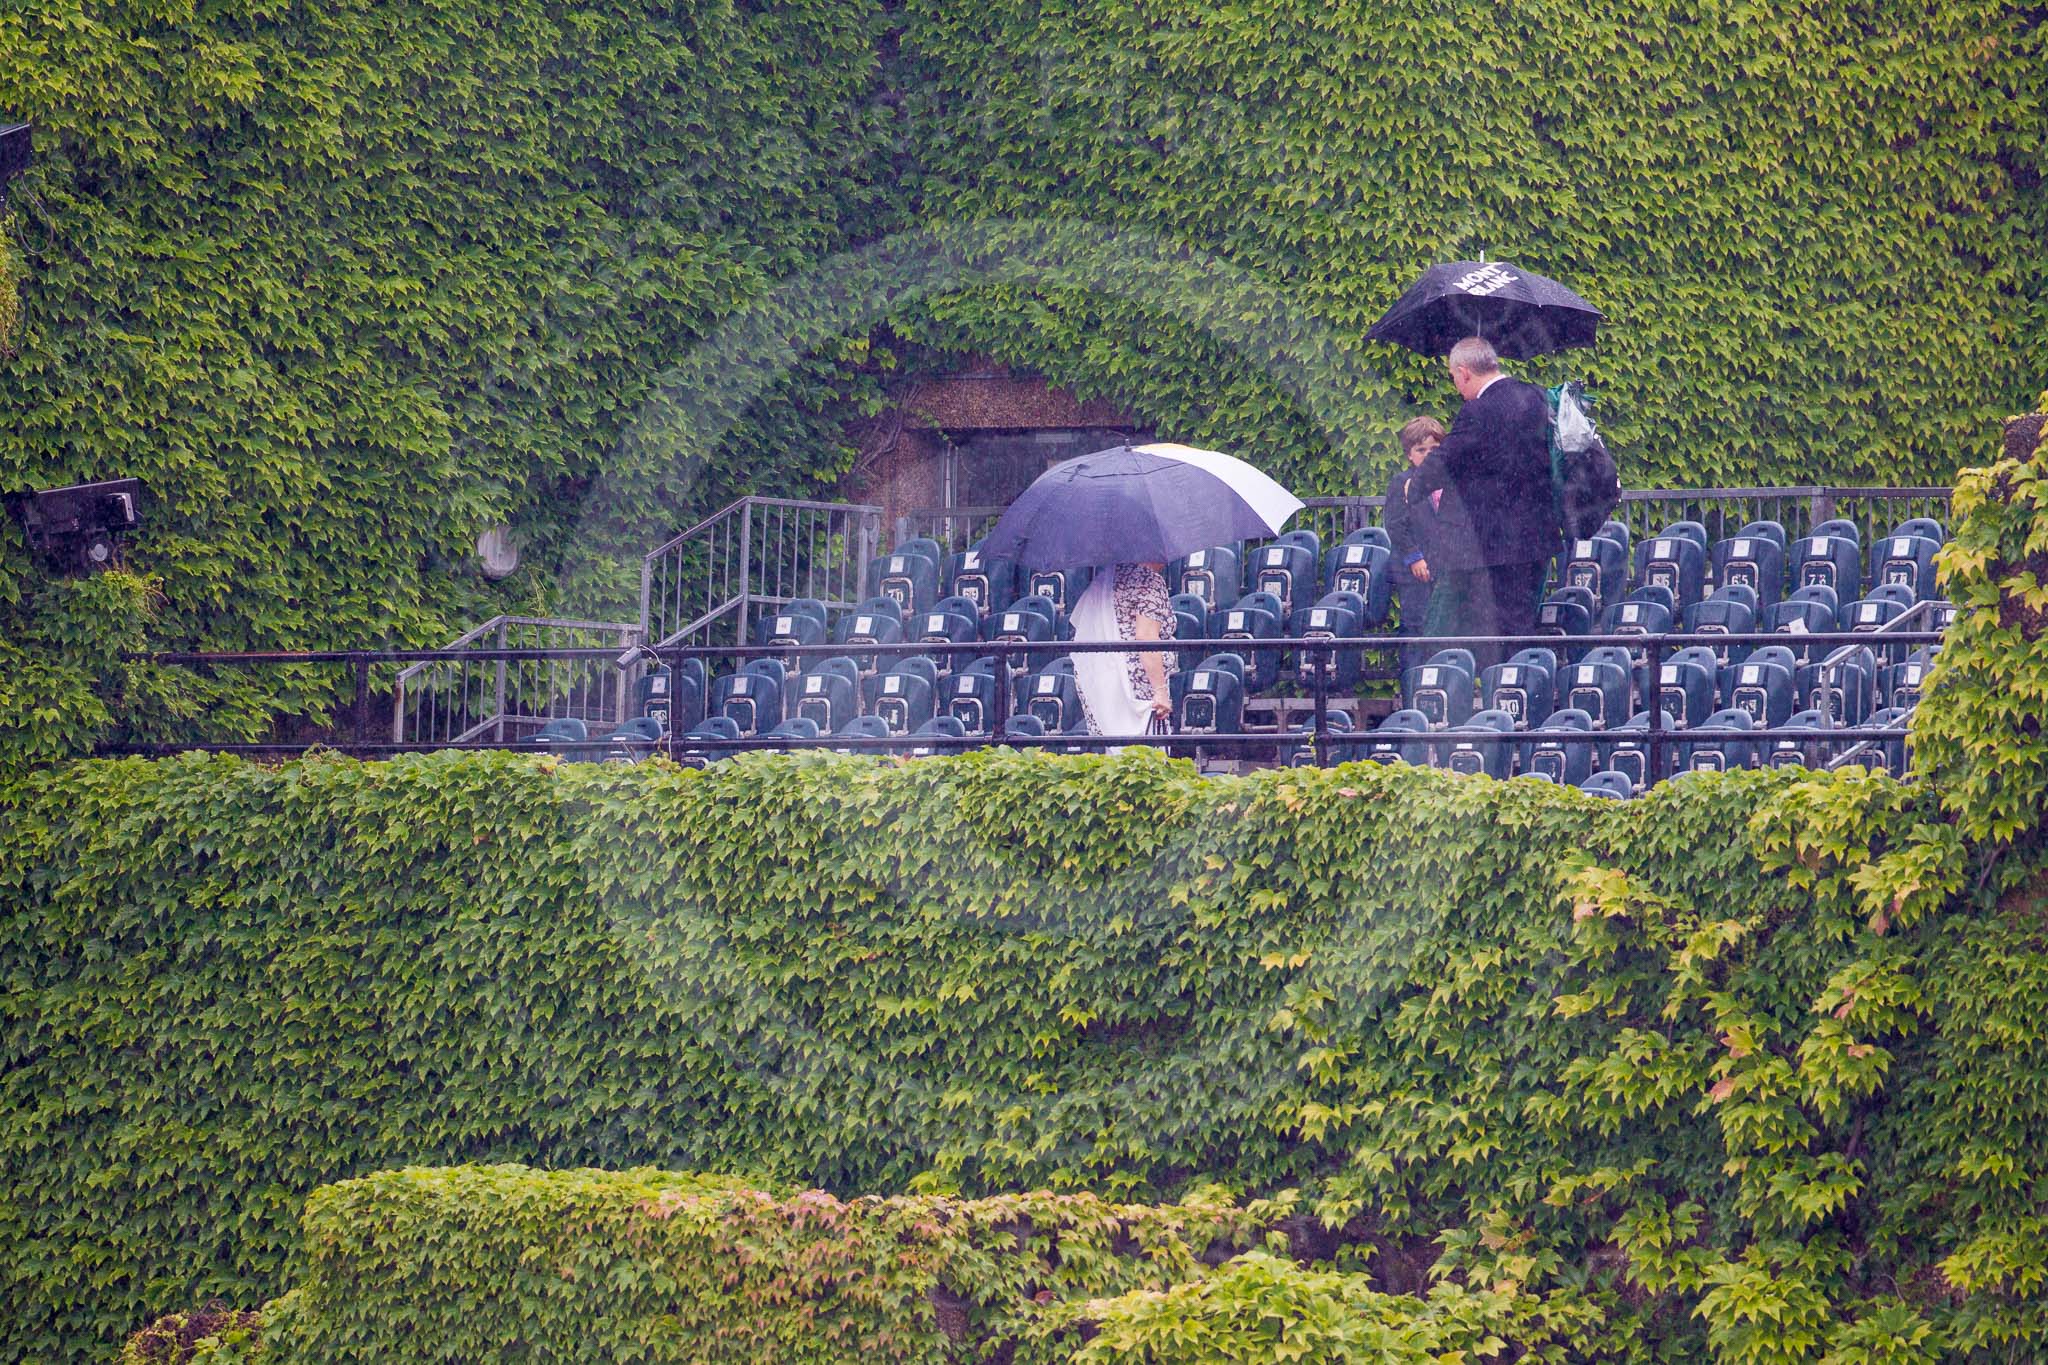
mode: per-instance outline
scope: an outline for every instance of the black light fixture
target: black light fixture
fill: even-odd
[[[139,527],[143,487],[139,480],[128,478],[8,495],[5,500],[22,527],[27,542],[51,570],[60,573],[93,572],[109,568],[116,562],[118,537]]]
[[[6,208],[6,191],[9,180],[26,169],[30,162],[32,151],[32,128],[28,123],[0,124],[0,212]]]

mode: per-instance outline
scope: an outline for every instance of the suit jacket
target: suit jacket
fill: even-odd
[[[1433,546],[1438,513],[1431,503],[1431,493],[1421,488],[1418,469],[1407,464],[1404,454],[1402,466],[1393,476],[1387,488],[1382,523],[1392,542],[1394,573],[1400,579],[1410,578],[1410,567],[1417,558],[1427,559],[1435,553]]]
[[[1449,432],[1418,471],[1420,489],[1444,488],[1431,560],[1433,567],[1458,571],[1544,561],[1559,551],[1561,539],[1550,471],[1548,406],[1542,387],[1504,376],[1462,407]]]

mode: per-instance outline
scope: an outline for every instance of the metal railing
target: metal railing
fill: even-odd
[[[746,642],[757,613],[804,597],[819,600],[829,607],[849,607],[859,600],[866,566],[880,550],[881,509],[875,506],[746,496],[647,553],[642,564],[640,627],[645,639],[656,644]]]
[[[764,749],[934,753],[995,746],[1084,751],[1143,744],[1177,752],[1284,761],[1304,745],[1317,767],[1384,732],[1333,729],[1328,663],[1342,651],[1389,652],[1416,643],[1411,637],[1378,635],[1337,639],[1248,641],[1240,639],[1173,640],[1167,649],[1203,653],[1271,649],[1293,654],[1312,677],[1313,719],[1303,730],[1182,733],[1136,738],[1066,734],[1008,734],[1014,679],[1030,671],[1030,660],[1047,653],[1131,652],[1130,642],[1001,642],[860,644],[857,651],[884,659],[913,654],[949,659],[990,657],[993,667],[989,722],[980,732],[961,736],[925,735],[713,738],[668,731],[661,739],[618,745],[620,758],[663,753],[674,759],[704,761],[730,753]],[[195,750],[280,756],[323,747],[373,757],[430,749],[511,749],[587,755],[615,747],[602,730],[568,743],[535,743],[536,716],[506,716],[503,730],[474,721],[446,728],[446,738],[417,727],[384,742],[371,737],[367,684],[375,666],[403,662],[416,679],[430,667],[485,668],[508,665],[508,677],[549,669],[611,674],[604,696],[625,698],[635,671],[646,660],[676,668],[687,660],[781,659],[792,674],[803,660],[848,652],[847,645],[631,647],[622,655],[611,646],[518,649],[479,643],[471,647],[427,650],[138,655],[160,666],[261,667],[285,664],[346,666],[357,679],[354,738],[295,744],[166,743],[109,745],[103,752],[157,754]],[[1528,745],[1640,747],[1645,755],[1646,786],[1675,774],[1674,746],[1718,742],[1751,746],[1781,740],[1840,750],[1907,739],[1906,726],[1835,726],[1749,730],[1668,726],[1660,706],[1647,705],[1644,730],[1438,730],[1392,736],[1407,745]],[[1613,644],[1643,655],[1652,694],[1669,651],[1695,644],[1717,647],[1780,644],[1794,638],[1803,646],[1868,646],[1874,633],[1837,631],[1793,636],[1772,632],[1635,635],[1426,637],[1432,647],[1585,649]],[[1941,632],[1895,630],[1885,636],[1889,646],[1940,642]],[[585,718],[609,725],[624,718],[607,710]]]
[[[633,677],[617,667],[617,657],[642,639],[635,623],[501,615],[462,635],[434,657],[400,670],[393,683],[391,733],[393,744],[460,744],[486,737],[503,743],[563,717],[611,725],[625,719]],[[368,677],[358,676],[358,707],[362,707]],[[604,651],[598,658],[571,652],[585,649]]]
[[[1927,516],[1947,524],[1951,490],[1944,487],[1809,487],[1624,490],[1615,517],[1639,540],[1676,521],[1695,520],[1706,526],[1710,543],[1730,536],[1749,521],[1778,521],[1791,539],[1801,538],[1825,520],[1847,519],[1856,525],[1866,546],[1904,519]],[[921,508],[896,519],[897,541],[920,535],[937,541],[948,553],[957,552],[987,533],[1004,510],[999,507]],[[1381,495],[1305,498],[1305,506],[1283,530],[1315,530],[1326,547],[1378,520],[1385,500]]]

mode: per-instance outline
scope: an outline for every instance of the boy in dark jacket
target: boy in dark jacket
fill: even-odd
[[[1392,542],[1393,584],[1398,603],[1399,633],[1409,636],[1422,635],[1431,591],[1432,571],[1428,560],[1438,515],[1434,497],[1418,485],[1417,469],[1445,436],[1445,428],[1433,418],[1419,417],[1403,425],[1397,434],[1404,462],[1388,484],[1382,522]],[[1422,661],[1423,649],[1410,645],[1403,650],[1402,668],[1414,667]]]

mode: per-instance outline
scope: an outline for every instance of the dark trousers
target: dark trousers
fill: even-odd
[[[1538,561],[1481,567],[1469,570],[1440,572],[1432,602],[1430,633],[1441,635],[1533,635],[1547,561]],[[1471,645],[1477,668],[1481,671],[1504,660],[1515,649],[1498,646]]]
[[[1403,573],[1392,580],[1398,605],[1398,634],[1407,637],[1421,637],[1425,632],[1432,585]],[[1420,665],[1426,656],[1424,646],[1408,645],[1401,650],[1401,668],[1405,670]]]

